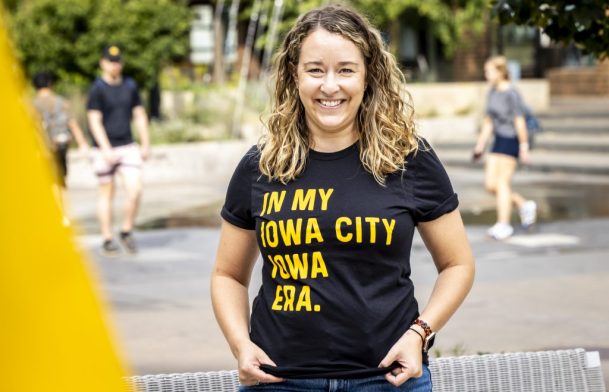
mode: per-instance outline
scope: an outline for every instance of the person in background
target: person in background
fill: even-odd
[[[485,186],[488,191],[496,196],[497,222],[489,229],[487,234],[492,238],[502,240],[511,236],[515,232],[511,223],[512,204],[518,208],[522,226],[527,229],[535,223],[537,218],[537,204],[531,200],[527,200],[520,194],[512,190],[512,180],[519,159],[523,164],[529,163],[529,147],[523,102],[518,92],[510,83],[506,57],[501,56],[489,58],[485,64],[485,76],[490,86],[487,102],[486,112],[483,122],[481,131],[474,149],[474,160],[479,159],[486,150],[486,146],[491,137],[494,137],[493,143],[485,162]]]
[[[458,198],[437,155],[424,139],[417,137],[410,100],[404,96],[404,78],[393,56],[386,51],[379,31],[357,12],[342,6],[331,5],[303,14],[287,34],[275,62],[273,99],[265,137],[244,156],[233,174],[221,213],[223,220],[211,287],[215,316],[238,363],[241,391],[432,391],[427,355],[435,337],[464,300],[473,283],[474,260],[458,208]],[[411,278],[410,256],[415,228],[419,231],[439,273],[435,287],[425,307],[419,311]],[[259,251],[262,256],[262,285],[249,313],[248,285]]]
[[[114,180],[116,174],[120,174],[127,194],[127,199],[124,207],[119,240],[128,253],[137,253],[137,246],[132,233],[142,191],[142,165],[149,155],[149,141],[148,118],[141,101],[137,85],[133,79],[122,76],[122,51],[117,45],[110,45],[104,48],[100,62],[101,76],[95,80],[88,94],[87,113],[89,128],[93,138],[92,163],[99,182],[99,189],[97,210],[103,239],[101,253],[108,256],[117,255],[121,250],[112,237],[112,204],[115,187]],[[140,144],[135,143],[132,133],[131,126],[132,119],[138,131]]]
[[[40,72],[35,74],[32,81],[36,90],[36,94],[33,101],[33,105],[37,112],[44,131],[45,138],[54,156],[59,180],[62,187],[66,188],[66,180],[68,172],[68,165],[67,154],[72,140],[75,140],[83,157],[88,155],[89,147],[83,132],[74,116],[70,110],[69,105],[66,99],[60,95],[56,94],[53,89],[53,76],[47,72]]]

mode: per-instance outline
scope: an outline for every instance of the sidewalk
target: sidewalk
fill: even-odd
[[[474,288],[463,306],[438,336],[433,353],[444,356],[496,352],[521,351],[581,347],[601,352],[606,380],[609,380],[609,317],[608,307],[609,289],[609,246],[606,235],[609,230],[609,219],[544,224],[536,234],[515,236],[506,243],[490,241],[484,237],[485,227],[471,226],[467,228],[477,261],[477,276]],[[141,251],[137,256],[106,259],[96,255],[99,239],[95,234],[80,237],[81,243],[92,257],[93,263],[100,275],[102,290],[110,301],[113,319],[127,357],[136,373],[180,372],[235,368],[236,364],[214,319],[209,296],[209,280],[219,232],[217,228],[149,230],[138,234]],[[420,303],[424,304],[431,290],[436,274],[434,266],[421,241],[417,236],[412,254],[413,278]],[[260,260],[249,291],[252,300],[260,283]]]

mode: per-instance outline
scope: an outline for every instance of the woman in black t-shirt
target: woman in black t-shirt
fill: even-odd
[[[416,135],[410,101],[404,98],[404,79],[393,57],[385,50],[379,33],[360,14],[340,6],[327,6],[302,15],[285,38],[275,62],[273,102],[265,136],[242,158],[231,180],[221,214],[224,219],[212,282],[212,299],[216,317],[238,363],[242,390],[257,389],[276,391],[346,390],[351,391],[431,391],[427,352],[435,336],[463,301],[473,282],[474,262],[450,181],[434,150]],[[440,272],[433,292],[423,312],[419,312],[411,278],[410,253],[416,226]],[[249,315],[248,284],[259,252],[262,257],[262,284]]]

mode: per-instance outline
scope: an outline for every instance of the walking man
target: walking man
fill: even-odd
[[[122,53],[118,46],[112,45],[104,48],[100,64],[102,75],[94,81],[90,89],[87,104],[87,115],[94,146],[92,153],[93,166],[99,182],[97,210],[103,240],[101,253],[108,256],[117,255],[121,250],[112,237],[112,204],[115,187],[114,178],[117,173],[121,176],[128,197],[123,210],[122,222],[119,237],[120,242],[128,253],[137,253],[137,247],[132,233],[142,190],[142,164],[149,156],[149,142],[148,119],[140,98],[136,83],[132,79],[122,76]],[[134,142],[131,126],[132,119],[139,134],[140,145]]]

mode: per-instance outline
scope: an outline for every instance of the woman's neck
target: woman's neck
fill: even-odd
[[[510,82],[507,80],[501,80],[495,84],[495,88],[500,91],[505,91],[509,89],[510,87]]]
[[[360,138],[358,133],[353,127],[352,129],[336,132],[337,133],[314,132],[310,132],[310,148],[319,152],[327,152],[327,153],[339,151],[349,147],[355,143]]]

